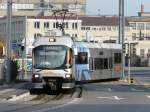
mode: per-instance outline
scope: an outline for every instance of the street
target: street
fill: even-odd
[[[115,111],[122,112],[149,112],[150,106],[150,87],[142,85],[138,82],[130,85],[127,83],[123,81],[114,81],[110,82],[92,83],[82,85],[82,93],[80,97],[78,95],[74,97],[67,93],[68,94],[61,94],[57,96],[55,95],[37,95],[39,96],[30,100],[21,99],[17,101],[1,101],[0,106],[0,112],[117,112]],[[134,75],[134,78],[137,78],[139,82],[141,81],[145,81],[144,79],[150,79],[149,75],[145,75],[143,79],[142,75],[142,74]],[[145,80],[149,81],[150,83],[150,80]]]

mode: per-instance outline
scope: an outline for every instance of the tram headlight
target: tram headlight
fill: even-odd
[[[36,83],[37,82],[42,82],[42,80],[40,76],[40,74],[33,74],[32,78],[32,82]]]
[[[34,74],[35,79],[36,78],[39,78],[41,76],[38,74]]]
[[[65,74],[65,78],[70,79],[72,78],[72,74]]]

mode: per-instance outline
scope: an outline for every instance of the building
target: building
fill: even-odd
[[[25,56],[30,57],[32,52],[32,44],[35,38],[36,39],[39,35],[43,35],[50,30],[57,29],[56,23],[57,21],[60,23],[62,22],[62,18],[58,17],[56,22],[56,18],[52,16],[46,17],[36,17],[30,16],[32,17],[22,16],[14,16],[16,17],[12,17],[12,42],[13,56],[18,57],[22,57],[22,55]],[[69,17],[64,20],[65,26],[65,32],[70,35],[76,39],[79,39],[76,37],[80,37],[80,35],[78,35],[78,31],[80,30],[81,26],[81,20],[77,20],[76,17]],[[0,19],[0,40],[3,40],[4,44],[5,43],[7,39],[7,35],[6,26],[7,21],[6,17],[4,17]],[[27,51],[22,51],[21,48],[21,46],[25,46],[26,50]]]
[[[57,10],[66,9],[70,10],[68,11],[72,13],[77,13],[79,15],[85,15],[86,13],[86,0],[11,0],[13,1],[12,8],[12,12],[13,16],[40,16],[42,15],[47,16],[52,15],[52,10]],[[0,0],[0,16],[6,16],[7,12],[6,14],[7,6],[7,0]]]
[[[83,16],[85,17],[80,17],[80,18],[82,21],[81,33],[81,37],[84,39],[89,36],[92,39],[96,41],[102,42],[105,41],[105,42],[107,41],[118,42],[119,36],[118,38],[119,32],[118,34],[119,27],[118,29],[119,23],[119,18],[116,16]],[[131,28],[130,28],[128,23],[126,20],[125,25],[125,40],[130,40],[131,38]]]
[[[138,13],[139,15],[135,17],[128,17],[127,20],[129,24],[129,25],[132,29],[132,43],[137,43],[139,44],[136,44],[135,49],[136,47],[136,54],[142,58],[149,58],[149,55],[148,55],[150,52],[150,45],[149,47],[150,43],[150,12],[144,12],[144,6],[142,3],[141,7],[141,11]]]
[[[83,41],[87,40],[103,42],[110,42],[117,43],[119,38],[118,35],[118,29],[119,31],[118,25],[119,21],[117,16],[76,16],[72,17],[67,17],[64,22],[65,24],[65,32],[73,37],[77,40],[79,41]],[[31,55],[32,43],[36,37],[37,38],[40,35],[45,35],[43,34],[49,30],[56,29],[57,29],[56,24],[56,18],[53,16],[36,16],[38,17],[32,16],[17,16],[19,17],[14,16],[12,19],[12,47],[14,47],[14,51],[16,56],[21,56],[22,52],[20,48],[16,46],[16,43],[20,45],[26,42],[22,42],[26,39],[27,50],[26,52],[28,55],[28,57],[30,53]],[[141,43],[148,43],[150,39],[150,18],[148,17],[127,17],[125,23],[125,42],[138,43],[135,47],[136,47],[136,51],[137,55],[143,57],[143,55],[141,55],[143,51],[142,49],[145,49],[144,54],[144,57],[147,58],[148,56],[149,51],[150,47],[149,46],[145,46]],[[6,22],[7,22],[5,17],[4,17],[0,19],[0,38],[2,42],[0,42],[5,44],[6,38],[7,37],[6,30]],[[58,22],[62,22],[62,20],[59,16],[58,21]]]

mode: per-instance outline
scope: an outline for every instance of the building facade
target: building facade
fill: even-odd
[[[79,15],[85,15],[86,13],[86,0],[12,0],[13,4],[12,2],[12,14],[15,16],[40,16],[42,15],[47,16],[52,15],[52,10],[55,10],[68,9],[69,12],[73,13],[77,13]],[[7,0],[0,0],[0,16],[6,16],[7,12],[6,14],[7,6]]]
[[[82,41],[89,40],[93,41],[106,42],[115,42],[117,43],[119,38],[118,35],[118,29],[119,31],[118,24],[118,17],[114,16],[108,16],[110,17],[104,16],[80,16],[78,17],[67,17],[64,22],[65,24],[65,32],[75,39],[75,40]],[[31,16],[20,16],[16,17],[12,17],[12,41],[13,45],[12,46],[15,52],[16,57],[17,56],[21,56],[21,52],[22,52],[18,46],[15,50],[16,44],[15,46],[16,43],[20,45],[20,44],[24,43],[26,37],[26,44],[28,49],[29,50],[25,52],[29,55],[31,52],[32,46],[32,42],[40,35],[44,35],[44,33],[50,30],[57,29],[56,24],[56,18],[52,16],[37,17]],[[145,58],[149,57],[150,47],[149,45],[148,47],[148,42],[150,45],[150,19],[145,17],[129,17],[131,18],[126,18],[125,27],[125,42],[136,43],[137,43],[135,47],[136,49],[136,54],[142,57],[143,57],[143,53],[144,51],[144,56]],[[4,17],[0,19],[0,39],[4,46],[6,45],[7,33],[6,22],[7,22],[5,17]],[[61,23],[63,19],[59,18],[58,17],[58,22]]]
[[[110,41],[118,43],[119,37],[118,38],[119,32],[118,34],[119,30],[119,18],[116,16],[94,16],[96,17],[90,16],[85,16],[80,18],[82,21],[81,34],[81,38],[85,39],[89,37],[90,37],[95,41],[103,42],[106,41]],[[125,23],[125,40],[130,40],[131,38],[131,28],[129,26],[127,20]]]
[[[57,29],[56,22],[62,23],[62,19],[61,18],[57,18],[57,22],[55,18],[56,17],[29,17],[25,16],[21,17],[17,16],[12,18],[12,43],[13,55],[16,57],[22,57],[22,53],[25,56],[25,54],[30,57],[32,52],[31,53],[32,48],[32,44],[35,39],[40,35],[44,35],[47,32],[51,30],[55,30]],[[77,36],[78,37],[80,37],[80,36],[78,32],[80,30],[81,26],[81,20],[77,20],[77,19],[73,17],[70,17],[65,20],[64,19],[65,27],[65,33],[69,34],[71,36],[75,39],[78,40]],[[0,40],[3,40],[3,44],[4,42],[6,45],[7,37],[7,30],[6,26],[7,20],[5,17],[0,19]],[[26,51],[24,51],[22,52],[21,47],[22,45],[25,46]]]
[[[150,43],[150,18],[148,17],[129,17],[128,20],[128,22],[130,26],[132,29],[132,43],[139,43],[135,46],[136,48],[136,54],[141,57],[146,58],[150,58],[148,57],[150,56],[146,55],[150,53],[150,45],[149,47]]]

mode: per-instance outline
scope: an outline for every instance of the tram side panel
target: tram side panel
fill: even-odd
[[[118,49],[114,50],[113,57],[114,57],[113,60],[113,71],[112,78],[120,78],[121,76],[121,50],[116,50]]]
[[[90,49],[91,57],[89,58],[93,61],[90,61],[90,70],[92,70],[91,75],[93,78],[92,78],[93,80],[106,79],[110,79],[112,74],[112,67],[111,69],[109,64],[111,63],[109,62],[110,60],[111,57],[112,59],[110,51],[107,49]]]
[[[75,57],[75,68],[76,74],[75,78],[77,81],[92,80],[110,79],[113,78],[120,78],[121,74],[121,50],[117,49],[100,48],[96,47],[98,48],[78,48],[78,52],[76,56]]]

